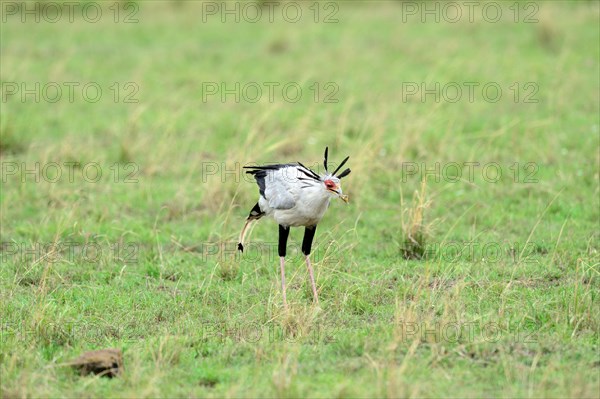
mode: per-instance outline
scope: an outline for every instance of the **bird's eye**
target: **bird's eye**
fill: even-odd
[[[331,189],[335,188],[335,183],[331,180],[325,180],[325,182],[324,182],[326,186],[326,187]]]

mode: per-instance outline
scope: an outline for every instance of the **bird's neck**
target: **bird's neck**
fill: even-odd
[[[331,199],[331,195],[325,191],[319,188],[319,189],[313,191],[307,198],[307,208],[314,210],[314,213],[320,217],[323,215],[327,208]]]

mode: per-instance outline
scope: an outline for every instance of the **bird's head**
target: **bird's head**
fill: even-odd
[[[343,194],[341,186],[341,178],[347,176],[352,171],[348,168],[346,169],[338,175],[335,174],[342,168],[344,164],[348,161],[349,157],[346,157],[340,164],[333,173],[328,173],[328,149],[326,146],[324,157],[324,163],[326,174],[322,177],[322,181],[325,189],[330,195],[338,197],[348,204],[348,196]]]
[[[343,200],[344,202],[348,203],[348,196],[343,194],[342,189],[340,183],[340,179],[334,176],[326,175],[324,178],[323,182],[325,190],[332,196],[336,196]]]

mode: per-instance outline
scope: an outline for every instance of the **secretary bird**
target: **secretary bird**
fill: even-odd
[[[254,221],[266,216],[271,217],[279,224],[279,233],[278,252],[280,259],[281,283],[284,306],[287,308],[285,276],[285,260],[288,235],[291,227],[305,226],[302,248],[310,278],[315,303],[318,304],[318,297],[313,270],[309,256],[317,225],[322,218],[329,205],[331,198],[338,197],[348,204],[348,196],[343,194],[340,184],[340,180],[352,171],[348,168],[336,175],[348,160],[347,156],[332,173],[328,173],[328,147],[324,154],[325,174],[321,176],[305,166],[301,163],[276,164],[263,166],[248,166],[246,173],[254,176],[258,185],[260,195],[258,201],[252,209],[240,234],[238,250],[242,252],[244,248],[243,243],[248,226]]]

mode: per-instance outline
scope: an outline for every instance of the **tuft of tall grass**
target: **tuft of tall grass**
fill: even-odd
[[[411,208],[405,208],[401,205],[403,209],[401,215],[402,235],[400,247],[400,251],[403,257],[408,260],[415,259],[422,259],[425,255],[427,242],[431,235],[432,223],[426,223],[425,214],[432,204],[431,200],[427,199],[426,188],[426,179],[422,179],[420,191],[415,191]]]

